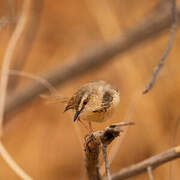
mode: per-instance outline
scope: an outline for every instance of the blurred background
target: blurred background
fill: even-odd
[[[169,37],[169,28],[154,34],[148,39],[128,50],[123,53],[118,54],[105,63],[69,79],[56,88],[60,96],[69,97],[83,84],[90,81],[100,79],[108,81],[115,85],[119,89],[121,96],[121,102],[118,111],[108,122],[101,124],[92,124],[95,130],[102,129],[112,123],[123,121],[124,120],[133,121],[137,124],[130,128],[124,137],[117,154],[111,165],[111,172],[113,173],[126,167],[158,153],[172,147],[172,140],[175,135],[176,123],[180,115],[180,80],[179,61],[180,33],[178,29],[172,49],[153,89],[147,95],[140,95],[140,94],[151,78],[153,70],[165,48]],[[44,0],[31,0],[28,10],[28,18],[23,32],[15,49],[11,65],[11,69],[15,69],[19,71],[24,71],[37,76],[48,73],[57,67],[66,64],[72,64],[71,59],[75,59],[95,47],[109,42],[119,36],[123,36],[127,29],[132,29],[139,25],[140,22],[150,15],[166,1],[158,0],[151,1],[147,0],[67,0],[56,1]],[[3,142],[8,151],[21,167],[35,179],[42,180],[54,180],[67,179],[72,180],[87,179],[86,175],[85,177],[83,150],[80,140],[83,141],[83,135],[87,133],[78,123],[73,123],[72,115],[67,113],[63,113],[65,104],[59,102],[55,103],[50,103],[38,96],[19,107],[8,112],[5,118],[7,122],[4,126]],[[1,64],[11,36],[17,24],[22,10],[23,0],[0,0],[0,54]],[[35,82],[24,77],[10,76],[8,90],[8,97],[19,89],[23,90],[29,83]],[[17,180],[19,179],[0,156],[0,180]],[[169,179],[169,162],[153,171],[154,178],[166,180]],[[180,162],[176,159],[173,166],[173,173],[174,179],[178,180],[180,176]],[[138,176],[129,178],[133,180],[143,180],[148,179],[147,172]],[[177,145],[180,134],[177,133]],[[160,15],[164,11],[159,11]]]

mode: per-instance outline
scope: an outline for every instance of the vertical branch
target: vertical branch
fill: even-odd
[[[100,144],[100,140],[95,137],[94,134],[91,134],[88,138],[86,142],[85,143],[85,147],[84,149],[85,153],[85,157],[86,167],[88,178],[90,180],[101,180],[101,177],[99,173],[99,165],[98,167],[99,161],[99,154],[100,150],[99,148]]]
[[[154,179],[153,176],[152,172],[152,168],[153,167],[149,166],[147,168],[149,179],[149,180],[153,180]]]
[[[99,160],[100,146],[103,145],[103,153],[105,161],[107,161],[106,147],[117,137],[120,135],[121,129],[117,128],[118,126],[119,128],[119,123],[110,126],[101,131],[96,131],[89,135],[88,136],[85,142],[84,148],[85,154],[85,158],[86,168],[89,180],[100,180],[102,179],[100,175],[99,168]],[[108,162],[106,162],[106,169],[109,169],[108,164]],[[108,171],[108,180],[110,180],[110,174]],[[125,123],[125,125],[132,125],[132,123]],[[121,123],[120,127],[122,125]]]
[[[103,144],[102,146],[102,150],[105,163],[105,167],[107,180],[111,180],[110,170],[107,156],[107,145]]]

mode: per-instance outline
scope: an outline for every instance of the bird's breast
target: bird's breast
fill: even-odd
[[[102,122],[106,121],[107,120],[111,117],[113,113],[113,110],[114,109],[110,108],[108,109],[104,112],[93,112],[91,111],[82,113],[80,116],[80,119],[87,121]]]

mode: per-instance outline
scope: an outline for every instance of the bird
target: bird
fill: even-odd
[[[73,120],[75,121],[77,120],[83,124],[87,129],[87,126],[81,121],[88,121],[89,126],[88,129],[91,133],[93,130],[91,122],[99,122],[99,123],[107,121],[113,114],[114,112],[117,108],[119,104],[120,100],[120,94],[117,88],[114,87],[114,86],[107,82],[103,80],[95,80],[97,81],[92,81],[85,84],[80,87],[72,96],[67,102],[64,112],[68,111],[69,110],[73,110],[74,114]]]

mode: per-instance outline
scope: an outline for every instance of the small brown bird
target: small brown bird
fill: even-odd
[[[68,102],[66,107],[65,110],[66,111],[71,109],[75,111],[74,117],[74,121],[79,120],[82,124],[81,120],[84,120],[89,122],[89,127],[90,131],[94,131],[92,129],[91,123],[92,121],[99,122],[103,122],[110,118],[114,111],[117,107],[120,101],[120,96],[118,90],[115,88],[110,84],[104,81],[101,80],[97,81],[90,82],[80,87],[71,98]]]

